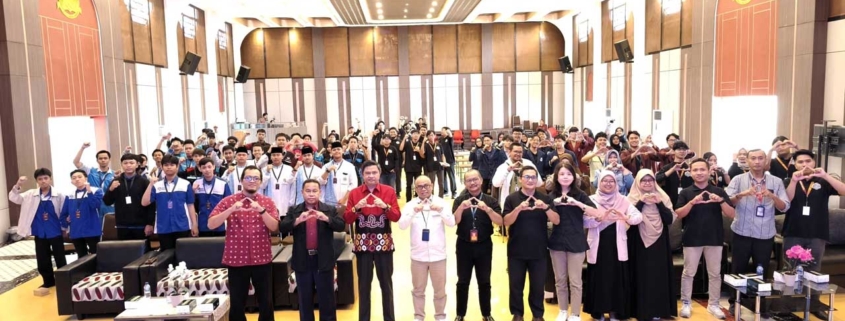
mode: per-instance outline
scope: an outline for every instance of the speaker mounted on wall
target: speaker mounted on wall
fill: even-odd
[[[185,56],[179,68],[181,75],[193,75],[196,71],[199,63],[202,57],[195,54],[191,52],[186,52]]]
[[[617,55],[618,60],[623,63],[632,63],[634,56],[627,39],[624,39],[615,43],[614,44]]]
[[[250,67],[243,65],[241,65],[237,74],[235,81],[237,83],[245,83],[248,79],[251,69]]]
[[[568,56],[558,58],[559,62],[560,68],[563,73],[574,73],[572,65]]]

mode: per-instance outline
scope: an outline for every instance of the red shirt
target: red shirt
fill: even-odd
[[[381,199],[386,204],[390,206],[390,210],[386,211],[378,207],[367,207],[361,208],[360,212],[355,212],[354,206],[363,198],[371,194],[366,185],[362,185],[349,192],[346,209],[344,215],[344,220],[349,224],[353,224],[359,215],[379,215],[386,214],[388,219],[393,222],[398,222],[401,216],[396,196],[394,189],[387,185],[382,184],[378,184],[371,193]],[[366,204],[374,204],[374,198],[369,197]]]
[[[209,216],[212,217],[226,211],[238,201],[244,202],[245,209],[236,211],[226,219],[227,229],[222,263],[227,266],[236,267],[268,264],[272,261],[270,230],[265,224],[261,214],[253,210],[249,210],[249,202],[256,202],[268,212],[266,214],[278,220],[279,214],[273,201],[268,197],[256,193],[252,201],[243,201],[247,198],[244,193],[237,193],[222,199]]]
[[[387,210],[377,207],[364,207],[356,213],[354,206],[362,199],[367,198],[367,204],[374,204],[375,200],[366,185],[358,187],[349,192],[346,210],[344,214],[344,220],[350,224],[355,224],[355,231],[352,242],[354,252],[393,252],[394,246],[390,222],[397,222],[401,216],[394,188],[386,185],[378,184],[372,191],[373,196],[380,198],[386,204],[391,207]]]

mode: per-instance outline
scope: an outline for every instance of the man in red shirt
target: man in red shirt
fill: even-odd
[[[636,176],[640,169],[645,169],[654,170],[654,163],[660,160],[660,156],[654,148],[648,144],[642,144],[640,141],[640,134],[636,131],[630,131],[628,134],[628,142],[630,149],[622,151],[621,156],[623,165],[635,176]]]
[[[209,216],[208,229],[216,229],[225,222],[228,226],[222,263],[228,268],[230,303],[229,321],[246,321],[244,310],[249,288],[251,282],[255,290],[255,296],[259,304],[259,321],[274,321],[274,311],[271,294],[271,234],[279,229],[278,211],[271,198],[257,193],[263,179],[261,170],[255,166],[247,166],[242,173],[242,191],[222,199]]]
[[[391,231],[391,222],[397,222],[400,218],[400,211],[394,189],[387,185],[379,184],[380,170],[378,163],[371,161],[365,161],[362,166],[362,172],[364,184],[350,191],[347,201],[344,217],[347,224],[354,224],[353,243],[353,251],[357,257],[358,288],[360,300],[359,307],[359,321],[370,321],[370,295],[374,265],[381,288],[383,315],[383,321],[395,321],[392,280],[394,244]]]
[[[576,126],[569,129],[566,139],[565,149],[571,151],[575,154],[579,169],[583,173],[590,173],[589,162],[583,162],[580,160],[594,148],[594,142],[584,137],[582,132]]]

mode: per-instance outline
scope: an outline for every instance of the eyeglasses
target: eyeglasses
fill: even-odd
[[[476,182],[481,181],[481,179],[476,177],[472,177],[474,178],[470,178],[466,179],[466,182]]]
[[[261,181],[261,178],[257,176],[245,176],[243,179],[244,182],[247,182],[252,183]]]
[[[535,175],[523,175],[522,178],[526,180],[535,180],[539,177]]]
[[[430,184],[426,184],[422,185],[416,185],[416,188],[421,189],[428,189],[432,187],[432,185]]]
[[[643,179],[642,178],[641,183],[647,183],[652,184],[656,181],[653,179]]]

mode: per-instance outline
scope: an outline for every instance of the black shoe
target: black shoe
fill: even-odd
[[[811,313],[818,318],[822,320],[828,320],[829,318],[829,316],[828,311],[818,310],[820,311],[812,311]]]
[[[512,319],[512,321],[524,321],[523,316],[519,315],[514,315]]]
[[[540,317],[535,317],[531,320],[534,321],[544,321],[544,318]]]
[[[730,303],[729,306],[728,313],[733,316],[736,317],[734,314],[735,314],[735,303]]]
[[[493,317],[491,316],[484,316],[483,318],[482,316],[482,321],[495,321]]]
[[[457,317],[453,320],[456,321],[464,321],[464,317],[462,316],[455,316]]]

